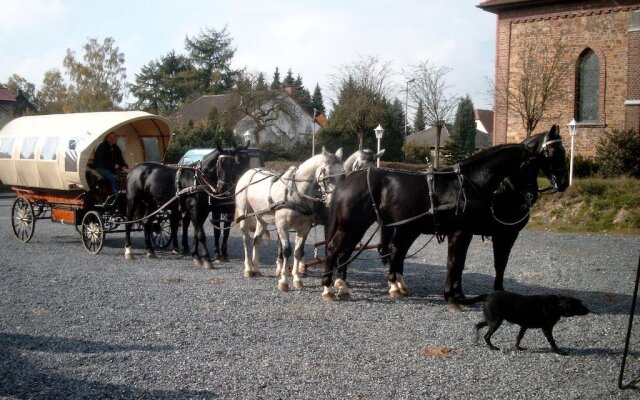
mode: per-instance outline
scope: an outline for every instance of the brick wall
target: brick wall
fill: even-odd
[[[640,106],[625,106],[629,94],[637,89],[640,95],[640,32],[629,32],[633,10],[640,10],[640,1],[615,2],[607,1],[589,2],[565,2],[548,6],[502,12],[498,14],[496,46],[496,86],[513,84],[517,77],[517,55],[529,40],[539,40],[551,44],[560,37],[565,50],[566,61],[574,70],[581,54],[587,48],[593,49],[600,61],[600,73],[598,123],[579,126],[575,141],[577,153],[592,156],[595,151],[595,144],[604,132],[613,128],[622,129],[630,126],[638,130]],[[518,114],[507,113],[506,106],[496,98],[494,109],[494,144],[521,141],[526,135]],[[564,139],[569,140],[566,124],[574,117],[575,70],[568,74],[566,83],[567,95],[566,100],[554,105],[547,114],[547,120],[541,120],[535,131],[547,130],[553,123],[560,124]],[[617,5],[603,7],[604,3]]]

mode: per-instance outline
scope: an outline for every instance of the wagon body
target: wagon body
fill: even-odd
[[[0,181],[9,186],[17,193],[12,212],[12,220],[15,236],[26,243],[32,238],[36,219],[45,219],[81,227],[83,243],[90,252],[99,252],[105,231],[115,232],[118,225],[125,221],[124,214],[126,192],[110,193],[97,184],[100,176],[92,167],[93,156],[97,147],[110,132],[114,132],[126,163],[131,166],[139,162],[162,161],[171,137],[169,123],[166,118],[139,111],[64,114],[22,117],[9,122],[0,132]],[[87,230],[100,233],[100,247],[91,249],[86,246],[92,242],[85,236],[93,234]]]

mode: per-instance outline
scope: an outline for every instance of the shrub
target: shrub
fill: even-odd
[[[596,145],[596,155],[595,160],[599,167],[599,172],[603,177],[630,176],[640,178],[640,136],[633,130],[614,130],[610,133],[606,133]]]
[[[576,155],[574,158],[573,175],[574,177],[583,178],[592,177],[596,175],[599,169],[599,167],[595,160],[592,158],[581,155]],[[567,160],[567,166],[569,163]]]

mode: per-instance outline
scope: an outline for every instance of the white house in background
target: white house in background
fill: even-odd
[[[475,109],[476,129],[487,134],[491,137],[493,137],[493,116],[494,114],[492,110]]]
[[[282,102],[282,108],[287,108],[290,112],[274,112],[267,118],[268,122],[264,124],[263,129],[258,132],[258,126],[255,119],[248,114],[235,116],[236,122],[232,125],[239,137],[249,130],[254,139],[257,132],[259,136],[259,143],[269,143],[292,144],[319,131],[326,123],[326,119],[321,115],[314,117],[292,98],[290,90],[281,90],[274,99],[269,100],[255,108],[251,113],[265,113],[274,108],[274,103]],[[216,107],[219,117],[227,113],[237,113],[243,99],[236,93],[218,95],[204,95],[181,108],[172,118],[177,127],[191,123],[195,125],[206,124],[209,113]]]

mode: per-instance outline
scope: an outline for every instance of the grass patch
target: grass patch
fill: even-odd
[[[631,234],[636,235],[640,234],[640,180],[629,178],[606,179],[598,178],[574,179],[573,185],[563,193],[559,193],[540,196],[532,211],[532,219],[527,227],[562,232],[586,232]],[[546,183],[540,182],[540,187],[544,187]]]

